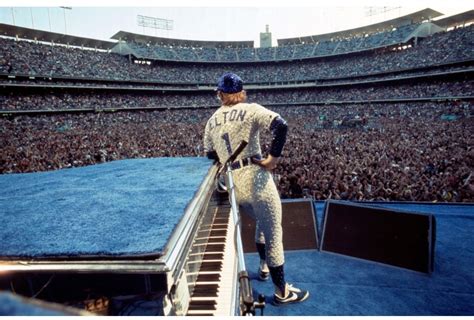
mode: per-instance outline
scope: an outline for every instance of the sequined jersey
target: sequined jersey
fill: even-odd
[[[248,141],[248,145],[236,159],[241,159],[257,155],[261,155],[261,150],[259,140],[259,134],[260,130],[269,130],[272,122],[278,115],[278,114],[257,104],[240,103],[231,107],[222,106],[211,116],[206,125],[204,137],[204,146],[205,152],[215,150],[220,160],[225,161],[229,156],[235,150],[242,140]]]

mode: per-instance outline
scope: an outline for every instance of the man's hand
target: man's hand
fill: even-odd
[[[267,158],[260,160],[258,160],[254,159],[254,163],[269,171],[270,171],[276,168],[278,162],[278,158],[274,157],[271,155],[270,154]]]

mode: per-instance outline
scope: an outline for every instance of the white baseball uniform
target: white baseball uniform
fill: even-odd
[[[241,210],[256,219],[256,232],[255,239],[257,243],[265,243],[267,264],[271,267],[283,265],[284,259],[282,236],[281,216],[282,212],[280,199],[277,189],[270,172],[255,164],[252,164],[233,170],[233,175],[237,200]],[[272,122],[278,114],[257,104],[240,103],[230,107],[226,106],[220,107],[211,117],[206,124],[204,138],[204,151],[216,151],[221,162],[227,159],[243,140],[249,143],[237,158],[237,161],[256,156],[261,158],[261,151],[259,135],[260,130],[269,130]]]

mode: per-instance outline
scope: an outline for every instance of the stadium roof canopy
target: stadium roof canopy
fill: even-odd
[[[278,45],[287,45],[300,44],[315,43],[321,41],[333,39],[349,38],[355,36],[369,34],[393,29],[394,27],[398,27],[414,23],[418,23],[438,17],[443,14],[429,8],[423,10],[393,19],[370,25],[362,27],[341,31],[319,35],[292,38],[278,39]]]
[[[126,41],[134,41],[136,42],[157,44],[165,46],[188,47],[195,47],[200,48],[204,47],[221,48],[253,48],[255,42],[251,41],[206,41],[192,40],[174,39],[157,37],[139,34],[124,31],[120,31],[111,37],[111,39]]]
[[[113,42],[75,36],[52,32],[33,29],[0,23],[0,35],[11,37],[16,37],[24,39],[34,40],[59,44],[69,45],[81,47],[94,48],[105,50],[109,50],[117,43]]]
[[[458,14],[451,16],[443,18],[438,19],[440,20],[433,21],[433,23],[441,27],[446,28],[447,28],[459,25],[463,25],[469,23],[474,22],[474,10],[470,10],[463,13]]]

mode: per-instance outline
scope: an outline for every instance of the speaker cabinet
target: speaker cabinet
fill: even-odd
[[[284,250],[293,250],[318,249],[319,243],[317,230],[316,213],[311,199],[286,199],[282,201],[282,216],[283,240]],[[255,239],[255,221],[242,211],[240,212],[242,223],[242,240],[245,253],[256,252]]]
[[[373,206],[362,205],[344,201],[328,201],[326,205],[321,244],[321,251],[325,251],[377,262],[426,273],[432,272],[434,267],[435,224],[435,217],[429,214],[412,213]]]

